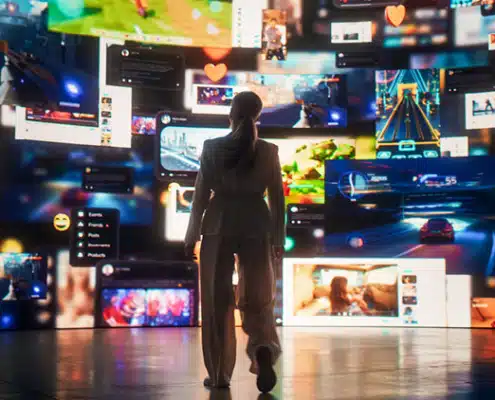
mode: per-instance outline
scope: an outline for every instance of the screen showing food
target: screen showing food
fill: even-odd
[[[339,160],[326,162],[325,250],[343,257],[356,255],[374,257],[437,257],[446,259],[447,274],[484,275],[495,276],[492,253],[494,251],[492,237],[494,208],[491,199],[495,192],[495,178],[492,171],[495,167],[495,157],[443,157],[438,159],[404,160]]]
[[[377,159],[435,158],[440,156],[440,74],[438,70],[384,70],[376,72],[376,105],[377,121],[376,125],[377,151]]]
[[[325,161],[329,160],[346,159],[356,159],[356,139],[348,137],[286,137],[288,138],[275,139],[271,138],[266,140],[277,145],[279,149],[279,155],[282,171],[284,190],[287,204],[294,203],[324,203],[325,192],[324,183]]]
[[[78,112],[98,115],[98,39],[79,36],[50,33],[47,27],[47,2],[24,0],[0,0],[0,67],[1,71],[0,94],[0,104],[9,104],[47,108],[71,112]]]
[[[426,259],[348,258],[344,259],[332,258],[286,258],[283,265],[284,299],[284,326],[430,326],[445,327],[447,322],[446,311],[445,261],[441,259]]]
[[[8,157],[4,162],[9,166],[10,176],[0,186],[0,221],[36,223],[53,223],[54,217],[61,213],[69,215],[72,208],[116,208],[120,210],[121,225],[147,225],[152,222],[153,138],[134,136],[133,141],[133,149],[113,149],[111,154],[99,147],[88,148],[72,147],[65,145],[39,143],[15,142],[10,145]],[[86,191],[83,186],[84,172],[86,168],[95,166],[106,167],[123,167],[132,168],[134,172],[134,193],[127,194]]]
[[[135,1],[119,3],[118,13],[113,3],[101,0],[88,0],[73,2],[58,0],[49,0],[50,9],[49,18],[50,30],[58,32],[105,37],[151,43],[184,46],[226,48],[235,47],[256,47],[256,37],[248,24],[257,25],[258,36],[261,29],[261,15],[263,2],[240,0],[196,0],[192,2],[185,0],[174,1],[162,0]],[[248,22],[245,20],[246,14],[258,15],[258,19],[254,18]],[[246,32],[242,32],[246,25]]]
[[[252,91],[258,94],[263,101],[264,107],[259,121],[261,126],[304,128],[335,127],[345,127],[347,123],[347,101],[346,80],[344,75],[333,74],[323,75],[297,75],[265,74],[241,72],[230,72],[214,85],[203,71],[186,70],[185,108],[197,113],[229,115],[231,98],[237,93],[243,91]]]
[[[47,294],[47,261],[45,257],[37,253],[0,253],[0,301],[9,301],[39,299],[45,299]]]

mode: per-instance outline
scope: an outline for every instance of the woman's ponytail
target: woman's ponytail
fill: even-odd
[[[260,98],[254,92],[242,92],[234,97],[231,113],[231,119],[233,130],[229,136],[230,140],[229,150],[225,162],[226,169],[235,169],[239,172],[250,170],[253,166],[256,153],[256,144],[258,136],[257,131],[256,122],[262,109],[262,103]]]

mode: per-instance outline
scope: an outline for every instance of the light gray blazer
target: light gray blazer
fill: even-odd
[[[269,235],[273,245],[283,245],[285,241],[285,204],[280,163],[277,146],[260,139],[256,142],[256,154],[254,166],[250,171],[239,176],[235,170],[227,170],[224,165],[225,161],[225,154],[223,150],[226,138],[222,137],[205,141],[201,158],[200,169],[196,179],[191,216],[185,239],[185,243],[192,243],[200,240],[200,235],[213,235],[251,237],[264,237]],[[264,193],[268,191],[268,206],[264,198]]]

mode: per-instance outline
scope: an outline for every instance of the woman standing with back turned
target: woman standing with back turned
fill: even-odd
[[[278,147],[258,138],[256,124],[262,110],[262,100],[254,92],[242,92],[233,98],[230,116],[232,132],[227,136],[205,141],[201,158],[201,166],[196,180],[192,211],[185,241],[186,254],[192,257],[195,245],[202,235],[200,258],[202,321],[202,340],[204,360],[209,375],[204,382],[205,386],[213,388],[229,388],[236,358],[236,345],[234,311],[235,303],[232,281],[234,266],[234,253],[239,257],[239,308],[241,313],[243,330],[249,336],[247,353],[252,362],[250,372],[257,374],[257,388],[264,393],[271,391],[277,382],[273,366],[281,352],[273,315],[275,282],[271,258],[282,259],[285,236],[285,206]],[[268,189],[269,208],[263,199]]]

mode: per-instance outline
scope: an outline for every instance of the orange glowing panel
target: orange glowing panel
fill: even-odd
[[[222,64],[215,65],[210,63],[211,64],[207,64],[204,68],[204,71],[208,78],[213,82],[217,82],[221,80],[227,73],[228,69],[226,65],[222,63]]]
[[[404,20],[406,15],[406,8],[403,4],[398,6],[390,6],[386,7],[385,12],[385,18],[388,23],[393,26],[396,27],[400,26]]]
[[[217,62],[223,59],[228,56],[231,52],[233,48],[214,48],[206,47],[202,49],[206,56],[208,56],[212,61]]]

